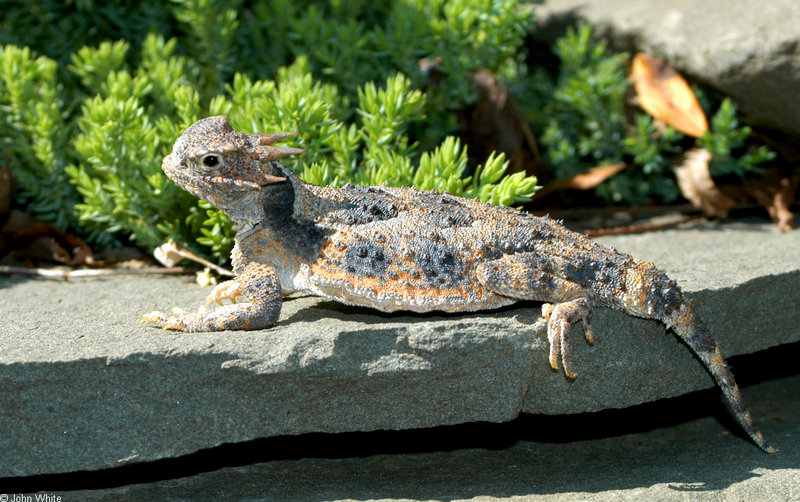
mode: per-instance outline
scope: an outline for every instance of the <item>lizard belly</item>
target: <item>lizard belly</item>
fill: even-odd
[[[436,287],[421,282],[413,277],[363,277],[355,276],[344,270],[336,272],[329,269],[322,273],[313,266],[303,265],[293,282],[298,290],[335,300],[347,304],[370,307],[386,312],[405,310],[417,312],[439,311],[448,312],[473,311],[496,308],[514,303],[514,299],[498,295],[478,284],[466,281],[462,284]]]

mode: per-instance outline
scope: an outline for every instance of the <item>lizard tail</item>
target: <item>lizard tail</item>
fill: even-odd
[[[735,381],[733,374],[725,361],[718,345],[700,320],[693,312],[691,304],[684,298],[677,309],[666,315],[665,321],[701,360],[721,389],[733,415],[751,439],[765,452],[772,453],[778,451],[768,444],[762,434],[756,427],[749,412],[745,406],[740,390]]]

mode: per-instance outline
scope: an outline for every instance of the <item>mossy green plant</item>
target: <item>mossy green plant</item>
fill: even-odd
[[[611,203],[642,204],[650,202],[671,202],[681,196],[672,173],[673,156],[691,147],[693,141],[671,127],[657,127],[652,118],[641,111],[630,112],[626,107],[627,74],[626,67],[631,57],[625,53],[611,53],[606,45],[595,37],[591,26],[583,24],[571,30],[555,44],[554,52],[560,62],[558,74],[552,79],[539,71],[537,83],[528,91],[533,93],[531,100],[542,104],[543,110],[530,114],[541,140],[545,156],[556,178],[568,178],[599,165],[612,164],[626,164],[633,167],[610,178],[596,188],[594,193]],[[764,146],[748,150],[744,145],[751,129],[739,126],[735,108],[728,98],[719,104],[711,120],[710,130],[693,144],[709,150],[713,156],[710,168],[714,176],[733,174],[740,176],[760,171],[760,165],[774,157],[774,153]]]
[[[66,228],[76,222],[73,211],[79,199],[78,193],[68,181],[64,169],[72,159],[72,152],[69,145],[72,129],[63,116],[63,104],[57,78],[57,63],[43,56],[36,56],[28,47],[0,46],[0,152],[16,177],[19,187],[19,201],[32,212],[55,224],[60,228]]]
[[[414,185],[507,205],[520,205],[531,199],[537,180],[522,173],[506,175],[507,161],[494,153],[477,166],[468,165],[466,147],[459,140],[456,112],[476,100],[470,75],[483,67],[514,89],[540,137],[543,155],[557,178],[568,177],[605,162],[635,165],[598,186],[595,193],[614,203],[640,203],[652,200],[673,201],[679,194],[670,170],[671,157],[692,142],[672,129],[662,130],[641,112],[630,122],[625,109],[627,54],[613,54],[585,25],[573,30],[554,46],[562,67],[554,79],[527,65],[524,41],[533,16],[514,0],[389,0],[382,2],[323,0],[275,1],[208,0],[76,2],[34,1],[24,7],[9,7],[0,23],[0,142],[19,185],[19,200],[29,211],[63,229],[72,229],[104,247],[130,241],[148,250],[173,239],[224,262],[232,242],[232,228],[224,215],[174,186],[160,171],[160,163],[184,128],[203,116],[227,113],[234,128],[248,132],[299,131],[287,145],[305,149],[304,155],[286,159],[287,164],[308,182],[340,186],[346,183]],[[747,149],[748,128],[739,127],[733,105],[724,101],[711,121],[711,131],[697,143],[714,153],[713,174],[750,174],[773,155],[767,148]]]
[[[167,240],[176,240],[225,261],[231,244],[232,228],[223,214],[179,190],[160,173],[160,162],[185,127],[205,115],[228,114],[233,127],[248,132],[299,131],[291,143],[307,152],[286,162],[309,182],[337,185],[348,183],[423,184],[504,203],[520,203],[530,199],[536,184],[532,177],[503,178],[505,159],[494,155],[482,170],[492,174],[470,178],[466,165],[446,166],[446,151],[465,158],[465,147],[446,135],[455,131],[450,111],[473,100],[468,73],[479,67],[513,73],[531,15],[511,0],[395,1],[386,2],[286,1],[244,3],[238,0],[179,0],[169,3],[144,2],[136,6],[113,0],[98,7],[105,17],[98,18],[91,1],[70,5],[41,0],[30,7],[41,13],[43,9],[64,22],[49,25],[45,16],[24,17],[14,9],[6,15],[17,23],[0,22],[0,44],[28,44],[47,55],[35,57],[33,49],[4,45],[0,63],[7,66],[0,105],[11,111],[0,123],[0,132],[21,187],[21,200],[32,212],[62,228],[74,228],[103,247],[129,240],[149,250]],[[435,91],[424,93],[425,75],[416,67],[419,58],[440,58],[444,81]],[[60,51],[54,39],[69,33],[68,55]],[[125,20],[146,24],[128,27]]]

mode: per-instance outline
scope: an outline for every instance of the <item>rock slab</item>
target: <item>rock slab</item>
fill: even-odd
[[[572,382],[548,368],[545,326],[536,303],[476,314],[454,315],[385,314],[308,297],[287,299],[277,328],[255,332],[188,334],[165,332],[137,322],[142,313],[171,307],[196,308],[208,293],[185,278],[122,276],[99,280],[59,282],[0,276],[0,450],[0,477],[99,469],[181,455],[222,444],[278,435],[416,428],[476,421],[505,422],[524,412],[560,414],[627,406],[713,386],[711,379],[686,349],[659,324],[598,308],[594,326],[598,342],[590,348],[573,336],[574,365],[580,376]],[[800,339],[800,287],[800,231],[781,234],[768,225],[736,224],[721,226],[707,224],[645,235],[607,238],[602,241],[656,263],[682,284],[728,355],[751,352]]]
[[[593,25],[616,46],[631,50],[643,50],[654,56],[663,58],[676,69],[713,87],[733,99],[750,124],[775,128],[796,136],[800,135],[800,94],[796,93],[800,76],[800,4],[794,0],[773,0],[766,2],[753,2],[745,0],[709,0],[701,2],[686,0],[672,0],[668,2],[653,2],[645,0],[546,0],[535,9],[538,27],[534,35],[551,39],[563,33],[565,26],[581,19]]]

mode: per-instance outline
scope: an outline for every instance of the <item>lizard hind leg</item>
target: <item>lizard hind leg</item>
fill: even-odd
[[[526,252],[513,255],[507,255],[495,260],[483,263],[476,269],[478,279],[485,287],[498,294],[513,298],[550,302],[542,305],[542,315],[548,320],[547,333],[550,346],[549,363],[554,370],[558,370],[560,360],[566,376],[571,379],[578,376],[572,369],[568,339],[570,327],[578,321],[582,322],[586,341],[593,344],[594,338],[589,325],[593,308],[593,301],[590,294],[579,285],[538,268],[535,255]]]

